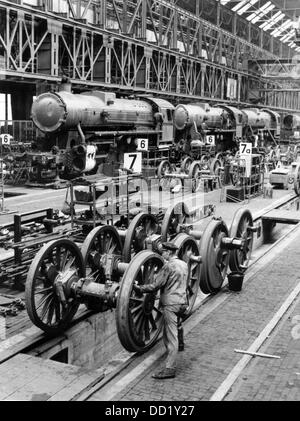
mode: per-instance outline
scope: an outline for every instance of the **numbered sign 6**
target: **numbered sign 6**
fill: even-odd
[[[215,136],[213,135],[207,135],[206,138],[206,143],[210,145],[211,146],[215,146]]]
[[[140,151],[148,151],[148,139],[144,139],[140,138],[138,139],[137,140],[137,150]]]
[[[124,156],[124,168],[133,172],[137,173],[141,173],[142,171],[142,154],[141,152],[138,152],[134,153],[125,153]]]
[[[10,144],[12,137],[10,134],[1,134],[0,136],[1,140],[1,144],[4,145],[10,145]]]

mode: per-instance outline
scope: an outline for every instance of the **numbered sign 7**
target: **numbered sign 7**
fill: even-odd
[[[142,154],[141,152],[137,152],[135,153],[125,153],[124,156],[124,168],[136,173],[141,173],[142,171]]]

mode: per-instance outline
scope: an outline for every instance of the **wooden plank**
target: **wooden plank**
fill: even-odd
[[[21,352],[26,352],[24,351],[30,347],[31,349],[35,343],[36,347],[41,343],[47,341],[47,337],[40,329],[35,326],[31,326],[30,328],[26,329],[22,329],[22,332],[14,335],[0,342],[0,364],[11,358],[15,355]],[[86,309],[85,306],[81,306],[78,310],[73,320],[70,325],[70,328],[75,325],[88,318],[91,312]],[[61,339],[58,337],[56,338],[59,340]]]
[[[75,382],[70,383],[68,386],[61,390],[50,398],[49,401],[68,401],[75,400],[79,397],[84,393],[86,393],[102,380],[105,377],[104,370],[98,371],[100,370],[95,370],[92,376],[88,373],[78,377]]]
[[[89,370],[79,367],[27,355],[23,354],[19,354],[3,364],[0,368],[0,400],[21,400],[25,401],[50,400],[70,400],[75,398],[81,391],[93,386],[102,379],[104,375],[102,371],[96,370]]]
[[[10,396],[16,389],[25,387],[26,383],[31,380],[33,375],[32,370],[26,363],[29,358],[27,355],[19,354],[22,357],[16,356],[18,357],[17,361],[10,360],[0,366],[0,400],[4,400]],[[20,377],[20,368],[22,370],[22,374]]]

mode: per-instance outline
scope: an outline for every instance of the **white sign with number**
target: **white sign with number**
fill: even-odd
[[[131,171],[135,173],[141,173],[142,171],[142,153],[140,152],[135,152],[130,153],[125,153],[124,156],[124,168]]]
[[[246,176],[249,177],[251,176],[251,172],[252,156],[252,143],[249,143],[241,142],[239,146],[239,148],[240,158],[245,161],[246,167]]]
[[[212,146],[215,146],[215,136],[213,135],[207,135],[206,138],[206,143]]]
[[[137,150],[142,151],[148,151],[148,139],[140,138],[138,139],[137,140]]]
[[[12,136],[9,134],[1,134],[0,136],[1,140],[1,144],[4,145],[10,145],[10,140],[11,142]]]
[[[87,145],[86,150],[86,157],[85,168],[84,170],[85,172],[90,171],[96,166],[96,162],[95,157],[96,159],[96,153],[97,147],[94,145]]]

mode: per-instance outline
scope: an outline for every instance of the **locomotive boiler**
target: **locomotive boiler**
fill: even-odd
[[[243,136],[246,141],[252,141],[256,147],[259,140],[260,146],[265,146],[269,144],[273,145],[276,143],[276,139],[280,137],[280,126],[281,122],[280,115],[276,112],[272,110],[268,109],[246,108],[241,109],[245,116],[245,120],[243,130]]]
[[[214,145],[216,153],[236,149],[241,140],[251,142],[255,145],[259,139],[261,142],[272,143],[280,134],[280,115],[272,110],[266,109],[248,108],[238,109],[232,106],[221,104],[215,106],[211,106],[206,103],[197,103],[192,104],[179,104],[175,109],[173,118],[175,133],[175,143],[181,144],[184,151],[189,154],[191,149],[195,149],[198,144],[201,151],[204,145]]]
[[[234,107],[225,105],[217,105],[212,107],[206,103],[195,103],[193,104],[179,104],[175,109],[173,118],[175,133],[175,144],[181,145],[185,153],[189,154],[191,150],[197,149],[202,150],[203,146],[207,144],[215,147],[217,151],[221,151],[235,147],[238,140],[242,138],[242,130],[245,118],[244,114],[238,109]]]
[[[115,93],[98,91],[87,92],[76,94],[64,90],[59,92],[50,92],[39,95],[33,103],[31,113],[33,122],[41,132],[38,148],[45,151],[54,150],[56,155],[60,157],[61,172],[64,176],[96,171],[100,164],[103,172],[108,175],[112,175],[122,165],[124,153],[136,151],[138,139],[148,139],[148,152],[154,151],[173,141],[173,126],[172,115],[174,106],[166,100],[151,97],[129,98],[117,98]]]

